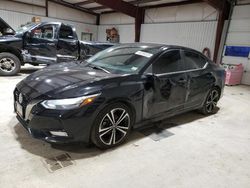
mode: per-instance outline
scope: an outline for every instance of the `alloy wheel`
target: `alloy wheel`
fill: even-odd
[[[219,99],[219,92],[216,90],[212,90],[209,95],[206,102],[206,109],[208,113],[211,113],[214,109],[216,106]]]
[[[10,72],[14,70],[16,66],[14,61],[12,59],[8,58],[2,58],[0,61],[0,69],[5,72]]]
[[[130,128],[130,116],[128,112],[125,109],[121,108],[115,108],[110,111],[103,117],[101,122],[99,125],[99,129],[98,131],[100,140],[106,145],[113,145],[117,144],[123,140],[123,139],[127,134]]]

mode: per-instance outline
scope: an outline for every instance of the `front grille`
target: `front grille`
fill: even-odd
[[[19,98],[20,92],[18,89],[15,89],[14,94],[14,100],[18,102],[23,108],[24,112],[25,111],[27,106],[29,102],[29,98],[25,95],[23,94],[22,93],[23,99],[22,103],[19,102]]]

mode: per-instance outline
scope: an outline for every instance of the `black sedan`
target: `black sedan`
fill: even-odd
[[[189,48],[174,46],[136,43],[116,46],[107,49],[95,55],[86,61],[79,62],[63,63],[47,67],[32,74],[18,84],[14,92],[14,107],[18,119],[33,137],[41,139],[51,143],[61,143],[77,141],[92,142],[97,146],[104,149],[116,146],[125,141],[132,129],[137,128],[146,124],[188,111],[198,109],[205,114],[213,113],[218,101],[223,93],[225,74],[224,70],[200,53]]]

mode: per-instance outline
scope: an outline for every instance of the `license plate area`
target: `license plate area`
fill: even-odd
[[[16,103],[16,111],[17,113],[20,117],[24,118],[23,115],[23,108],[17,101]]]

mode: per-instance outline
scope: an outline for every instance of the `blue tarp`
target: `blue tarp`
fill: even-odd
[[[225,56],[229,56],[244,57],[249,57],[250,49],[250,47],[246,46],[226,46],[225,55]]]

